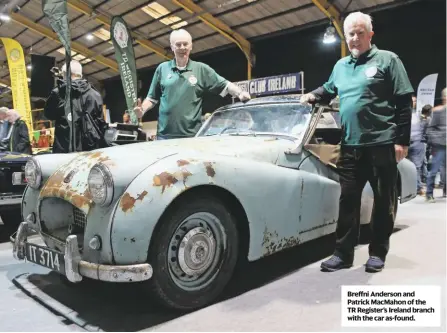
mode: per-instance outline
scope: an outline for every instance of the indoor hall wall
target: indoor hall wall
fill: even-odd
[[[372,14],[375,33],[372,41],[379,48],[393,51],[399,55],[405,66],[415,91],[420,80],[428,74],[439,73],[436,95],[439,98],[441,89],[445,87],[446,77],[446,0],[423,0],[412,4]],[[257,59],[257,63],[252,73],[254,78],[294,72],[304,71],[305,75],[304,84],[307,92],[314,89],[324,82],[328,78],[335,63],[340,58],[340,45],[324,45],[321,41],[326,26],[318,26],[310,29],[267,38],[253,42]],[[194,60],[205,62],[215,69],[219,74],[232,81],[245,80],[247,71],[245,57],[238,47],[232,47],[214,53],[193,57]],[[112,121],[120,121],[125,107],[125,101],[121,84],[119,77],[105,81],[106,96],[105,102],[111,110]],[[229,98],[223,99],[217,96],[206,96],[204,101],[203,112],[211,112],[220,106],[232,102]],[[147,93],[155,68],[140,70],[138,78],[142,80],[142,86],[139,92],[139,96],[145,97]],[[152,110],[144,117],[144,121],[156,120],[158,115],[158,108]]]

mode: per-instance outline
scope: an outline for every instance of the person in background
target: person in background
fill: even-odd
[[[446,95],[446,87],[442,91],[442,105],[433,108],[432,116],[427,130],[428,142],[431,146],[432,161],[430,170],[427,179],[426,202],[435,202],[433,195],[434,190],[435,178],[439,171],[445,175],[446,161],[446,111],[447,98]],[[443,196],[446,197],[446,185],[444,181],[443,188]]]
[[[426,185],[426,180],[428,173],[427,164],[428,166],[428,160],[431,154],[430,153],[430,146],[427,142],[423,145],[425,146],[425,151],[424,158],[421,170],[421,183],[422,185]],[[421,118],[428,124],[430,122],[432,109],[430,106],[430,109],[424,109],[424,107],[421,111]]]
[[[44,109],[44,116],[49,120],[53,120],[55,123],[53,149],[53,153],[68,153],[72,151],[72,147],[70,147],[70,127],[69,122],[73,122],[75,126],[75,130],[76,144],[75,151],[85,151],[99,148],[99,142],[96,144],[87,139],[89,135],[84,128],[85,123],[81,119],[85,121],[84,112],[90,115],[93,121],[103,118],[102,108],[103,102],[100,94],[87,80],[83,78],[82,66],[78,61],[72,60],[70,64],[72,84],[71,96],[73,103],[73,111],[74,119],[71,118],[71,114],[65,115],[65,96],[66,84],[65,80],[58,79],[58,87],[53,90],[46,102]],[[65,64],[60,68],[65,78],[66,68]]]
[[[130,117],[130,116],[126,111],[123,115],[123,123],[126,124],[131,124]]]
[[[9,110],[9,108],[5,107],[0,107],[0,140],[7,136],[9,127],[9,123],[6,119],[6,116]]]
[[[425,105],[422,110],[420,115],[414,108],[412,114],[411,127],[411,131],[410,144],[408,152],[408,159],[416,166],[417,172],[417,192],[419,195],[423,195],[422,184],[421,180],[422,168],[425,157],[427,137],[427,130],[428,122],[427,117],[423,116],[423,114],[431,113],[430,112],[432,108],[431,105]],[[413,100],[413,105],[415,103]]]
[[[20,114],[16,110],[12,109],[4,110],[6,109],[0,109],[0,119],[9,122],[10,128],[7,136],[3,138],[3,144],[7,151],[20,153],[32,155],[32,149],[29,135],[28,128],[25,122],[21,118]]]
[[[46,148],[50,147],[50,137],[47,133],[47,130],[45,125],[41,124],[40,129],[39,137],[38,142],[37,144],[38,148]]]
[[[412,111],[413,113],[417,112],[416,107],[417,109],[417,99],[416,95],[413,94],[412,97]]]
[[[142,102],[138,100],[138,105],[135,109],[138,118],[142,118],[143,114],[160,102],[157,129],[157,140],[163,139],[186,138],[195,136],[202,124],[202,104],[204,93],[218,94],[223,97],[229,94],[244,102],[250,100],[250,95],[231,82],[218,75],[211,67],[203,63],[190,60],[190,54],[193,44],[191,35],[183,28],[172,32],[170,36],[170,44],[176,59],[164,62],[157,67],[146,99]]]
[[[337,163],[340,176],[341,192],[339,206],[339,217],[337,222],[335,250],[333,256],[321,264],[322,271],[330,272],[352,267],[355,247],[358,242],[360,220],[361,194],[368,180],[374,192],[374,208],[372,214],[372,237],[369,247],[369,258],[365,265],[366,272],[379,272],[384,268],[386,257],[389,251],[389,240],[394,227],[394,209],[397,198],[397,164],[406,157],[410,141],[412,96],[414,92],[403,64],[395,53],[379,49],[370,43],[374,34],[370,16],[360,12],[355,12],[348,15],[344,22],[344,33],[351,55],[338,60],[329,79],[324,85],[301,97],[301,102],[320,102],[327,103],[338,94],[340,101],[340,113],[343,132],[339,157]]]

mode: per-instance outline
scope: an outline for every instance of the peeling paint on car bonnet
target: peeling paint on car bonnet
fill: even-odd
[[[157,161],[180,152],[185,153],[189,151],[193,154],[201,153],[223,155],[251,159],[273,163],[278,159],[278,149],[273,146],[272,142],[266,142],[264,137],[206,137],[199,138],[180,139],[131,144],[81,153],[74,159],[60,167],[47,181],[41,191],[41,197],[58,197],[68,201],[87,214],[92,203],[91,196],[88,190],[88,175],[92,167],[97,163],[103,163],[108,167],[111,173],[116,187],[125,187],[137,174]],[[156,175],[153,181],[155,186],[161,186],[165,188],[178,180],[185,181],[190,174],[184,173],[180,175],[172,175],[164,174]],[[207,174],[211,177],[216,173],[212,164],[205,164]],[[177,163],[184,164],[188,161],[181,161]]]

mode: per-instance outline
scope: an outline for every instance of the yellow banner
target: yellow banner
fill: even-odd
[[[26,68],[24,55],[22,46],[14,39],[0,37],[5,47],[6,54],[10,75],[11,87],[13,98],[13,108],[20,114],[22,119],[26,122],[30,135],[30,141],[32,137],[32,121],[30,97],[29,93]]]

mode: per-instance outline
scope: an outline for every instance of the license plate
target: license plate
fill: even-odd
[[[46,247],[39,246],[34,244],[26,243],[26,259],[29,261],[42,266],[58,272],[65,275],[65,267],[64,254],[60,253],[61,252],[54,251]]]

